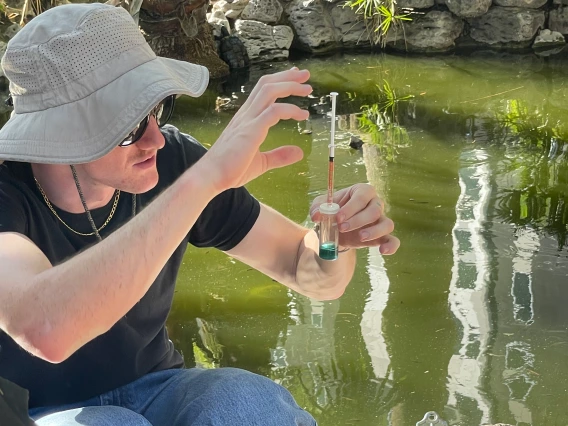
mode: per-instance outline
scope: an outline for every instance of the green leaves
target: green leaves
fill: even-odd
[[[372,44],[379,44],[384,48],[386,44],[386,37],[389,31],[402,25],[403,21],[411,21],[410,13],[401,13],[397,10],[395,0],[349,0],[344,3],[343,7],[349,7],[355,10],[356,14],[362,15],[368,30],[370,34],[375,34],[375,37],[371,36],[370,39]]]

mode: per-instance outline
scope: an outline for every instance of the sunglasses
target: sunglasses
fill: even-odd
[[[146,130],[151,117],[155,117],[158,125],[160,128],[167,124],[173,113],[175,103],[176,95],[170,95],[153,108],[147,116],[133,129],[119,145],[121,147],[127,147],[137,142],[142,137]]]

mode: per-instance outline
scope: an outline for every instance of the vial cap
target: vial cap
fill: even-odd
[[[332,215],[333,215],[338,213],[340,209],[339,205],[335,203],[324,203],[320,205],[319,210],[321,214]]]

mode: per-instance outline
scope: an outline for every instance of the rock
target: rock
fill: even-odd
[[[231,30],[229,22],[225,17],[219,9],[208,16],[208,21],[211,26],[213,33],[214,39],[220,39],[222,36],[222,28],[225,28],[230,34]]]
[[[560,32],[562,34],[568,34],[568,8],[564,8],[560,8],[551,10],[549,16],[549,23],[548,28],[552,31]]]
[[[238,18],[244,9],[248,4],[250,0],[234,0],[230,2],[224,0],[220,0],[213,5],[213,11],[219,10],[223,13],[225,17],[230,19],[234,19]]]
[[[335,7],[331,9],[331,18],[335,32],[335,38],[341,41],[343,47],[352,48],[356,46],[370,46],[369,33],[366,28],[364,23],[355,12],[352,8]]]
[[[555,31],[551,31],[548,29],[543,29],[538,35],[535,40],[533,44],[533,49],[545,48],[553,46],[557,46],[566,44],[566,41],[564,37],[561,33]]]
[[[352,135],[350,139],[350,141],[349,146],[353,149],[360,150],[362,147],[364,142],[363,141],[363,140],[356,136]]]
[[[548,48],[536,49],[534,54],[540,57],[548,57],[559,54],[560,53],[564,50],[566,46],[565,45],[563,46],[555,46]]]
[[[498,6],[510,7],[531,8],[538,8],[546,4],[548,0],[494,0],[493,3]]]
[[[471,25],[470,34],[471,38],[484,44],[514,47],[525,47],[530,45],[539,28],[544,27],[545,17],[545,13],[541,10],[514,8],[508,8],[496,6],[491,8],[488,13],[481,17],[467,20]]]
[[[285,9],[289,22],[293,29],[296,35],[295,44],[298,49],[313,53],[323,53],[331,51],[340,46],[331,18],[320,1],[314,0],[291,0]]]
[[[230,34],[226,31],[223,32],[223,37],[220,41],[219,46],[219,57],[228,64],[231,70],[237,70],[249,67],[250,61],[246,47],[239,37]]]
[[[289,49],[294,37],[292,29],[286,26],[280,25],[274,27],[258,21],[240,20],[235,21],[235,29],[238,36],[243,42],[247,50],[249,58],[253,62],[269,61],[277,59],[286,59],[289,55]]]
[[[399,29],[396,33],[390,31],[387,37],[387,44],[397,49],[406,50],[413,52],[441,52],[450,50],[454,47],[454,43],[463,30],[464,25],[463,21],[447,11],[430,11],[425,15],[414,19],[414,20],[404,24],[404,31]]]
[[[556,5],[568,5],[568,0],[553,0],[553,4]]]
[[[250,0],[240,15],[240,19],[253,20],[271,24],[279,21],[283,11],[283,7],[278,0]]]
[[[485,14],[489,9],[493,0],[446,0],[446,4],[450,11],[456,15],[461,17],[468,18],[478,17]]]
[[[564,50],[566,43],[566,41],[563,35],[557,32],[553,32],[547,29],[541,31],[535,40],[532,47],[534,50],[536,55],[543,57],[547,57],[558,54]]]
[[[4,34],[4,36],[8,38],[9,39],[13,38],[21,29],[20,25],[19,25],[15,23],[10,25],[5,29]]]
[[[396,5],[400,8],[413,8],[420,9],[433,7],[435,4],[435,0],[398,0]]]

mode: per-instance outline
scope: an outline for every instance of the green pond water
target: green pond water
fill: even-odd
[[[200,100],[180,99],[172,122],[210,147],[234,115],[234,110],[216,108],[218,97],[230,99],[230,105],[241,105],[260,75],[295,66],[309,68],[314,92],[310,99],[291,99],[312,113],[307,123],[282,122],[269,133],[264,149],[292,143],[305,150],[304,160],[292,166],[270,172],[247,186],[258,199],[308,227],[311,200],[326,191],[330,117],[329,91],[338,91],[335,186],[344,187],[360,182],[372,182],[384,200],[403,245],[395,256],[382,257],[376,248],[359,250],[356,273],[344,296],[336,301],[318,302],[299,295],[215,249],[189,249],[180,272],[175,300],[168,325],[171,338],[188,363],[210,368],[232,366],[262,374],[289,388],[300,405],[310,411],[322,426],[351,425],[413,425],[433,409],[451,425],[473,426],[500,422],[518,426],[568,425],[568,255],[567,244],[568,199],[568,60],[491,53],[467,57],[336,56],[323,59],[300,59],[252,69],[247,75],[235,75],[223,83],[213,83]],[[352,135],[366,142],[361,151],[348,147]]]
[[[259,76],[295,65],[311,69],[313,98],[292,100],[312,112],[307,123],[283,122],[270,131],[265,149],[291,143],[302,147],[306,158],[294,166],[270,172],[247,186],[256,197],[300,223],[309,225],[308,209],[314,197],[325,192],[329,130],[330,91],[339,91],[335,184],[340,188],[359,182],[372,182],[384,199],[402,245],[397,255],[383,258],[376,249],[359,250],[356,274],[342,299],[321,303],[298,295],[216,250],[189,249],[182,269],[169,326],[171,337],[188,362],[210,367],[228,366],[244,368],[265,375],[289,388],[301,406],[311,411],[321,425],[413,425],[432,409],[451,425],[476,425],[501,422],[516,425],[568,425],[568,261],[567,257],[568,131],[568,62],[558,59],[488,54],[469,57],[340,56],[322,59],[302,59],[251,70],[248,76],[233,76],[225,83],[213,84],[201,100],[180,102],[173,123],[210,146],[234,114],[215,110],[217,97],[230,98],[235,105],[242,104]],[[361,151],[348,148],[352,134],[368,142]]]

